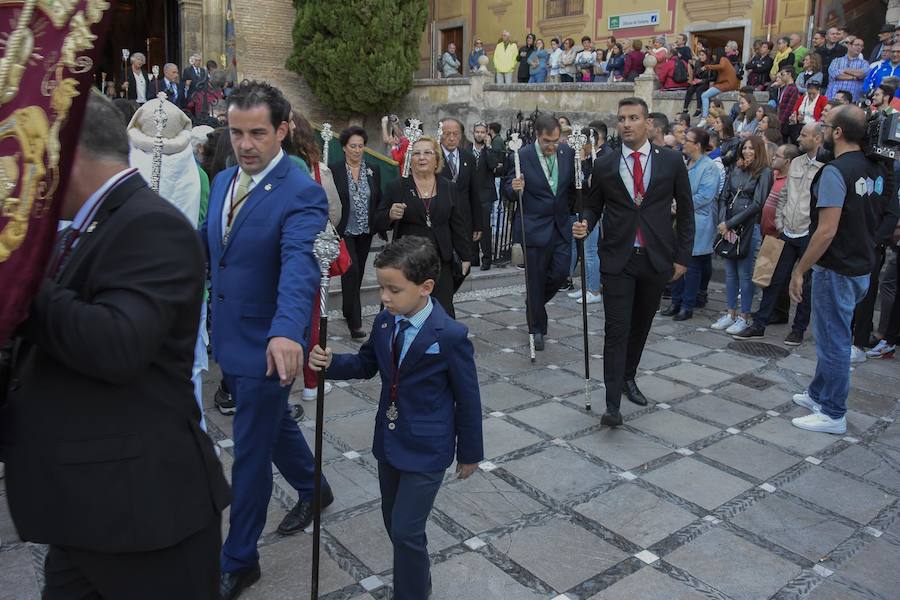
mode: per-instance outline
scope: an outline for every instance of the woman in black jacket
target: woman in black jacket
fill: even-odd
[[[758,53],[748,62],[746,66],[748,74],[747,84],[761,91],[767,89],[771,79],[770,73],[773,65],[773,58],[770,54],[771,50],[771,42],[763,41],[760,45]]]
[[[755,288],[752,278],[756,254],[760,241],[760,214],[773,184],[773,178],[764,141],[761,137],[753,135],[741,141],[740,158],[729,174],[719,198],[719,219],[718,232],[725,240],[734,241],[739,237],[749,248],[744,258],[725,259],[727,302],[727,312],[712,325],[712,329],[723,330],[732,335],[738,333],[750,325],[752,304]],[[738,295],[741,305],[738,311]]]
[[[342,206],[341,219],[337,226],[337,230],[344,240],[351,258],[350,268],[341,276],[342,306],[343,315],[353,338],[364,338],[366,334],[362,327],[360,291],[372,239],[372,222],[381,198],[381,182],[378,170],[367,166],[365,159],[365,150],[368,139],[366,131],[360,127],[352,126],[341,132],[339,140],[344,152],[344,160],[329,165]]]
[[[685,112],[689,110],[690,103],[693,97],[696,96],[697,108],[693,116],[698,118],[701,114],[701,94],[706,91],[715,80],[716,72],[709,69],[703,69],[708,63],[708,55],[706,49],[700,49],[697,58],[693,64],[693,69],[694,79],[692,79],[686,91],[683,109]]]
[[[517,59],[518,64],[517,73],[517,83],[528,83],[530,78],[530,66],[528,60],[531,55],[535,50],[535,35],[530,33],[526,37],[526,44],[519,48]]]
[[[418,236],[430,240],[437,248],[442,264],[441,273],[431,295],[438,301],[451,317],[456,317],[453,305],[454,283],[454,269],[458,270],[457,276],[465,275],[469,269],[473,253],[471,231],[467,233],[466,220],[463,213],[457,208],[455,186],[451,181],[438,175],[443,167],[443,157],[438,142],[433,138],[424,135],[412,147],[411,177],[394,180],[387,185],[372,222],[375,232],[386,232],[393,228],[393,240],[406,236]]]

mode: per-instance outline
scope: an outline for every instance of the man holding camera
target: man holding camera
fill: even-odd
[[[790,297],[799,304],[803,299],[803,278],[808,269],[813,268],[811,298],[817,358],[816,373],[807,390],[793,397],[793,402],[812,411],[810,415],[793,419],[794,426],[810,431],[842,434],[846,432],[846,402],[849,389],[851,322],[855,306],[865,296],[875,259],[875,235],[883,226],[893,229],[896,219],[888,205],[897,203],[894,189],[888,182],[888,173],[883,163],[867,158],[862,149],[867,133],[866,113],[856,105],[834,107],[824,118],[824,146],[836,156],[815,175],[811,187],[811,238],[804,254],[793,273],[790,284]]]

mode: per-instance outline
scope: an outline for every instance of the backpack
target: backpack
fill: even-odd
[[[687,83],[688,79],[688,70],[687,65],[684,60],[680,58],[676,58],[672,77],[674,82],[679,83]]]
[[[737,81],[740,82],[743,80],[745,73],[745,68],[743,63],[739,59],[735,60],[730,59],[735,69]]]

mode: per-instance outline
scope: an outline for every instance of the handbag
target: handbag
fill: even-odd
[[[783,250],[785,242],[777,237],[767,235],[764,239],[757,255],[752,278],[753,283],[764,288],[769,286]]]
[[[745,232],[745,225],[739,225],[735,230],[728,232],[724,235],[720,233],[716,237],[713,248],[713,252],[722,258],[734,260],[746,258],[749,254],[753,231]],[[743,190],[743,185],[734,195],[729,205],[728,210],[730,211]]]

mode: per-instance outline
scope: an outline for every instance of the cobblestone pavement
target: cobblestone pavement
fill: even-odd
[[[812,340],[789,353],[781,343],[786,327],[770,327],[765,340],[785,355],[762,359],[736,351],[730,338],[706,329],[722,306],[723,293],[716,286],[709,306],[684,324],[657,317],[643,357],[638,383],[652,403],[644,410],[624,401],[625,426],[618,430],[602,429],[602,305],[591,305],[591,383],[595,412],[585,412],[580,307],[560,294],[551,307],[548,346],[533,366],[527,357],[522,288],[481,291],[457,303],[457,312],[469,328],[476,351],[484,414],[486,461],[469,481],[454,481],[449,471],[428,528],[436,600],[601,599],[897,599],[900,586],[900,422],[900,363],[891,360],[869,361],[853,370],[848,436],[808,433],[792,427],[789,419],[804,412],[791,404],[790,395],[805,388],[816,366]],[[327,398],[325,468],[337,499],[324,518],[321,592],[327,600],[390,598],[391,550],[381,520],[375,462],[370,451],[379,382],[339,383]],[[244,596],[249,600],[308,597],[311,535],[282,538],[273,531],[296,495],[276,474],[275,491],[260,549],[264,577]],[[42,548],[16,542],[5,503],[0,503],[0,598],[38,598]],[[222,449],[226,473],[231,467],[231,420],[208,408],[211,434]],[[332,322],[331,347],[338,352],[355,350],[340,319]],[[305,403],[304,434],[311,440],[314,403]],[[209,406],[218,376],[211,372],[205,391]]]

